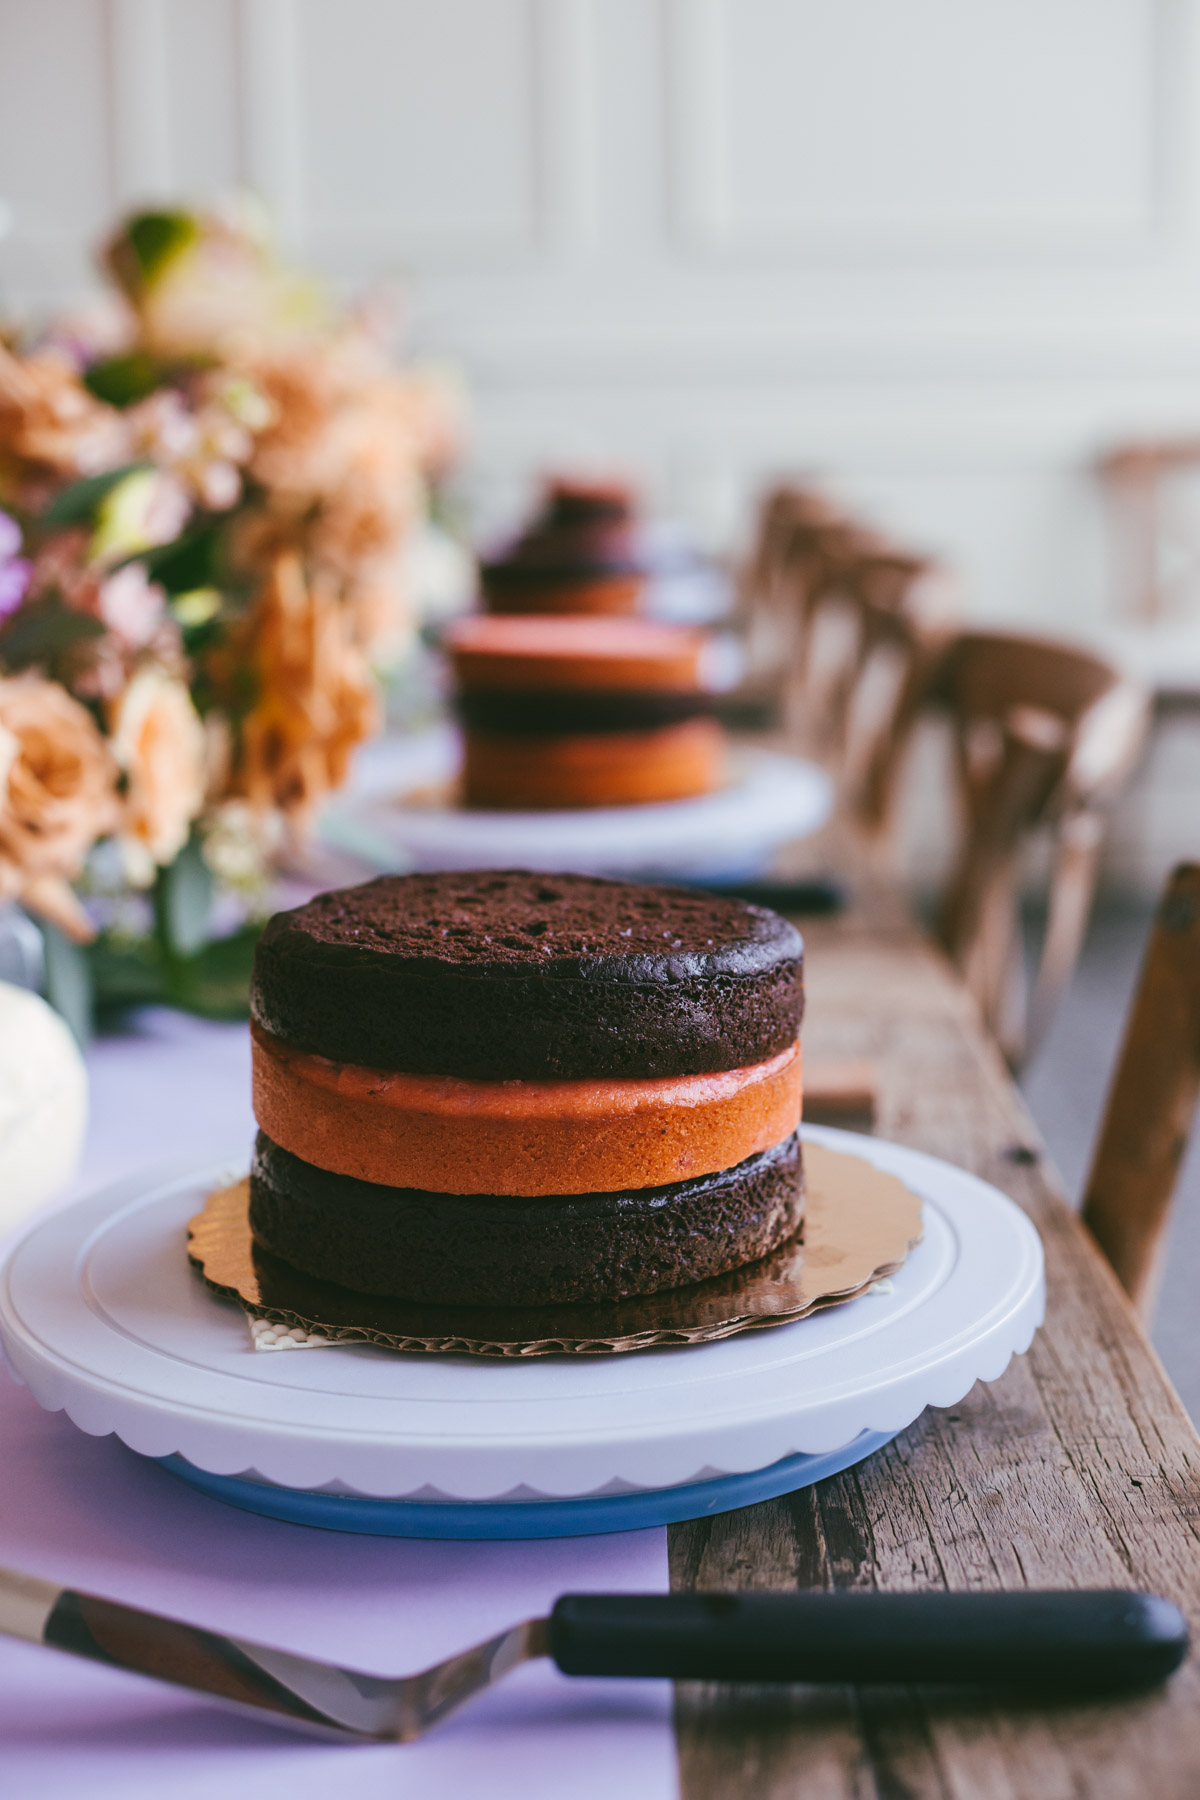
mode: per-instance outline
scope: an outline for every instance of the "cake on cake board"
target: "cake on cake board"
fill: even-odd
[[[384,1295],[404,1297],[409,1280],[470,1316],[488,1257],[470,1259],[472,1233],[494,1248],[509,1318],[540,1302],[580,1316],[598,1301],[688,1307],[715,1285],[767,1270],[794,1239],[804,1200],[791,1150],[800,1110],[801,943],[791,926],[764,909],[713,896],[519,872],[367,884],[279,917],[265,935],[255,980],[257,1112],[270,1133],[251,1178],[267,1208],[253,1228],[264,1249],[360,1303],[336,1258],[354,1252]],[[1027,1345],[1043,1303],[1040,1243],[1025,1217],[996,1190],[914,1152],[828,1133],[807,1134],[857,1165],[888,1171],[922,1200],[925,1233],[885,1293],[855,1288],[858,1298],[789,1323],[734,1318],[734,1334],[672,1348],[648,1342],[532,1345],[539,1358],[455,1355],[453,1341],[417,1357],[356,1342],[301,1356],[258,1358],[237,1321],[189,1272],[181,1250],[184,1228],[222,1173],[213,1169],[119,1186],[39,1225],[13,1253],[0,1281],[0,1339],[37,1399],[95,1434],[111,1432],[193,1484],[253,1511],[334,1528],[422,1536],[539,1536],[622,1529],[700,1515],[793,1489],[869,1455],[929,1403],[949,1404]],[[507,1200],[535,1202],[548,1255],[527,1232]],[[572,1219],[597,1206],[601,1230],[580,1247]],[[345,1205],[373,1189],[374,1213],[350,1220]],[[767,1151],[777,1160],[747,1184],[744,1171]],[[428,1214],[437,1228],[425,1243],[409,1226]],[[806,1254],[818,1265],[825,1247],[815,1230]]]

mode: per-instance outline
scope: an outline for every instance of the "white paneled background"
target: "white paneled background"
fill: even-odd
[[[87,247],[120,204],[250,186],[267,198],[293,248],[347,288],[382,275],[408,284],[417,346],[456,358],[471,380],[478,414],[471,485],[482,521],[508,515],[538,467],[563,458],[629,466],[709,543],[734,541],[756,486],[779,470],[818,472],[882,523],[961,562],[978,616],[1067,627],[1099,618],[1107,605],[1103,535],[1089,463],[1099,446],[1134,432],[1200,428],[1200,0],[0,0],[0,190],[14,217],[0,256],[0,305],[28,313],[76,296],[90,283]],[[1157,802],[1123,826],[1127,860],[1161,862],[1194,781],[1185,748],[1164,745]]]

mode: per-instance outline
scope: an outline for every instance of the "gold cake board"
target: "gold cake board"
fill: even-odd
[[[809,1142],[803,1147],[807,1196],[803,1233],[760,1262],[697,1284],[617,1301],[516,1308],[427,1305],[363,1294],[304,1275],[254,1246],[248,1222],[248,1178],[214,1193],[189,1226],[189,1256],[211,1290],[238,1302],[251,1317],[314,1333],[332,1342],[368,1343],[397,1351],[508,1357],[609,1354],[714,1341],[740,1333],[795,1322],[818,1310],[854,1298],[897,1270],[921,1235],[921,1200],[899,1178],[878,1169],[862,1157]]]

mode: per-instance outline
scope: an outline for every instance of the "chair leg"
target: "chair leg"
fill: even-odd
[[[1059,828],[1045,933],[1032,995],[1028,1008],[1023,1060],[1030,1061],[1044,1041],[1075,968],[1087,928],[1097,878],[1104,833],[1104,819],[1095,812],[1081,812],[1063,820]]]
[[[1157,1261],[1180,1164],[1200,1092],[1200,864],[1175,869],[1159,910],[1121,1050],[1083,1203],[1083,1218],[1135,1305],[1146,1317],[1152,1309]]]

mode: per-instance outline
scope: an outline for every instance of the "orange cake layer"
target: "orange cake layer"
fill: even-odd
[[[635,613],[645,580],[642,574],[590,574],[557,581],[532,579],[524,583],[512,575],[503,584],[484,581],[484,599],[489,613],[499,615],[627,615]]]
[[[798,1043],[762,1064],[708,1075],[624,1080],[487,1081],[397,1073],[340,1063],[289,1047],[252,1023],[254,1109],[259,1125],[274,1143],[316,1167],[383,1185],[443,1193],[525,1195],[614,1192],[666,1184],[733,1167],[788,1137],[800,1123],[802,1070]]]
[[[710,639],[704,631],[631,618],[495,614],[471,616],[457,622],[445,636],[460,685],[470,689],[534,691],[538,689],[700,691],[706,690],[705,665]]]
[[[708,793],[720,785],[725,733],[714,720],[701,718],[651,730],[578,735],[520,737],[467,730],[464,747],[464,795],[467,805],[497,808],[564,809],[675,800]]]

